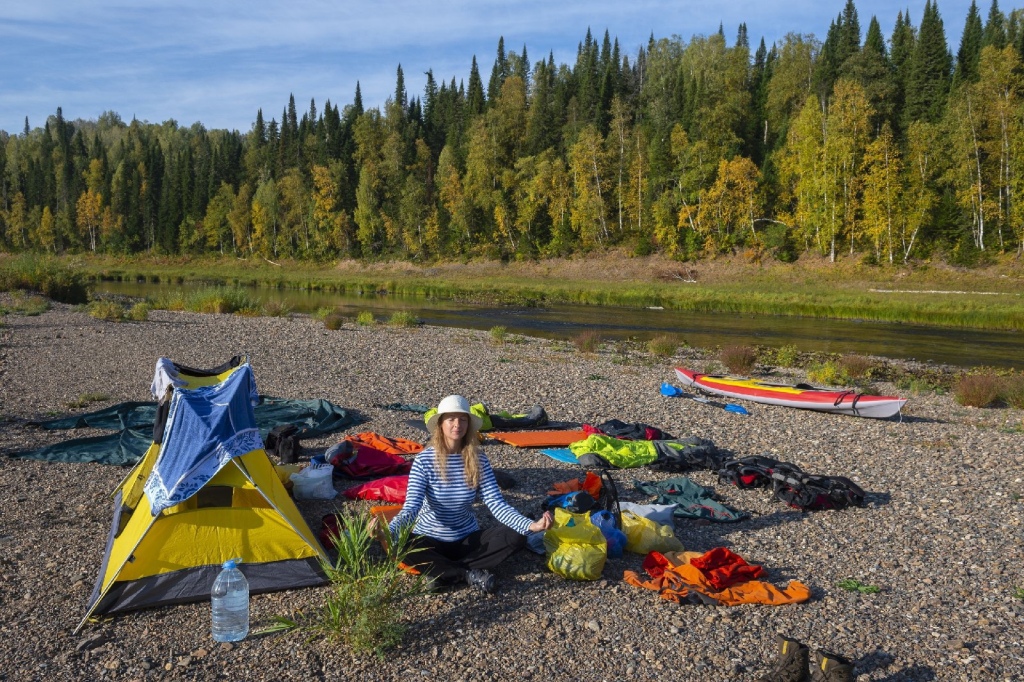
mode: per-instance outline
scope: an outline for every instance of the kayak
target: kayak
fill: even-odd
[[[766,404],[777,405],[863,417],[884,419],[898,415],[906,400],[895,396],[880,396],[860,394],[852,390],[840,390],[817,388],[803,384],[791,385],[775,384],[749,378],[704,374],[683,368],[675,368],[676,374],[686,386],[699,388],[709,393]]]

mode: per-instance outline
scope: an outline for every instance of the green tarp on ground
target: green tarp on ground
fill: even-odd
[[[114,432],[101,435],[74,439],[35,450],[10,453],[9,457],[59,462],[93,462],[118,465],[134,465],[153,442],[153,426],[156,415],[156,402],[125,402],[91,413],[32,424],[45,430],[65,430],[85,428],[106,429]],[[295,400],[261,395],[260,402],[254,409],[257,426],[264,438],[273,427],[283,424],[295,424],[300,430],[298,436],[302,438],[312,438],[340,431],[364,420],[324,399]]]
[[[715,499],[713,489],[702,486],[685,477],[675,477],[659,482],[644,482],[634,481],[634,487],[643,493],[656,496],[652,504],[676,504],[675,515],[682,518],[701,519],[717,522],[736,522],[750,517],[749,513],[728,507]]]

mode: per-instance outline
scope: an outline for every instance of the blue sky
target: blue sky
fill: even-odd
[[[714,33],[721,22],[731,45],[740,22],[746,22],[753,49],[763,36],[769,45],[789,32],[812,33],[823,40],[831,20],[841,13],[846,0],[744,0],[651,2],[647,0],[516,0],[451,0],[441,3],[405,0],[281,1],[113,0],[11,0],[0,5],[0,130],[21,133],[26,115],[35,129],[60,106],[66,119],[95,119],[105,110],[156,124],[172,118],[185,127],[200,121],[205,127],[249,130],[260,107],[266,119],[278,118],[293,93],[300,113],[315,99],[319,111],[327,99],[340,106],[351,102],[358,79],[366,107],[381,105],[394,90],[396,67],[402,65],[410,95],[422,93],[428,67],[439,81],[466,80],[475,54],[486,84],[501,35],[508,51],[520,52],[525,44],[532,63],[553,51],[556,62],[572,62],[588,27],[599,40],[607,29],[626,54],[633,55],[652,33],[656,38]],[[875,14],[887,39],[901,5],[918,26],[925,0],[914,0],[897,5],[883,0],[855,1],[863,32]],[[952,52],[956,52],[970,0],[938,0]],[[989,0],[978,3],[983,19],[988,14]],[[1000,8],[1007,13],[1015,6],[1005,2]]]

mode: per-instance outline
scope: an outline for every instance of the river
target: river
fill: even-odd
[[[759,344],[776,347],[790,344],[805,352],[817,351],[876,355],[896,359],[910,359],[967,367],[978,366],[1023,369],[1020,332],[968,330],[905,324],[779,316],[761,316],[682,312],[673,310],[573,305],[530,307],[482,305],[393,296],[362,296],[332,293],[257,288],[250,291],[261,300],[282,302],[296,312],[312,313],[320,308],[335,308],[349,316],[368,309],[382,320],[397,311],[408,311],[427,324],[485,330],[501,325],[511,333],[549,338],[570,339],[584,330],[594,330],[604,338],[645,340],[664,334],[673,334],[693,346],[706,347]],[[205,285],[117,282],[98,282],[93,286],[97,292],[142,297],[157,297],[178,290],[209,288]]]

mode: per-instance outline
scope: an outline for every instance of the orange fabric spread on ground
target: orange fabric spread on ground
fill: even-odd
[[[751,580],[735,583],[723,589],[714,588],[708,575],[692,564],[691,559],[708,557],[709,553],[702,556],[692,552],[662,554],[652,551],[644,561],[644,566],[651,578],[644,580],[636,571],[624,571],[624,580],[629,584],[658,592],[662,598],[677,603],[686,602],[691,590],[722,605],[733,605],[755,603],[774,605],[797,603],[809,600],[810,588],[798,581],[791,581],[787,587],[781,589],[765,581]]]
[[[586,439],[587,433],[581,430],[541,430],[536,431],[490,432],[485,435],[489,437],[517,447],[559,447],[566,446],[572,443]]]
[[[420,452],[424,446],[413,441],[401,438],[384,436],[373,432],[364,432],[347,436],[344,439],[355,445],[362,445],[385,453],[397,455],[415,454]]]

